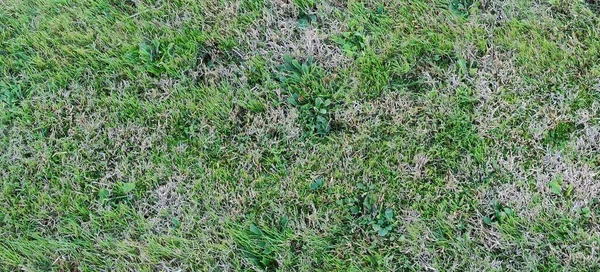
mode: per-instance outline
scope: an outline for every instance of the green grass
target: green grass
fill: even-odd
[[[488,1],[422,0],[411,1],[239,0],[218,1],[0,0],[0,145],[0,271],[458,271],[598,271],[600,196],[600,79],[600,14],[595,1],[532,0]]]

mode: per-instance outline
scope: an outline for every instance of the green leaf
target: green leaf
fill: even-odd
[[[286,100],[287,100],[287,102],[294,106],[298,106],[297,105],[296,99],[292,96],[288,96]]]
[[[289,55],[285,54],[283,58],[284,59],[284,63],[283,68],[288,71],[293,72],[295,69],[293,65],[292,64],[293,58]]]
[[[497,213],[498,220],[499,222],[503,222],[506,219],[507,215],[506,213],[502,211],[502,212]]]
[[[311,190],[316,190],[320,188],[324,185],[324,181],[323,178],[318,178],[320,179],[317,179],[313,182],[311,184]]]
[[[282,229],[283,229],[287,228],[289,220],[287,216],[284,215],[280,220],[280,225]]]
[[[98,191],[98,196],[100,200],[102,200],[106,199],[110,196],[110,192],[106,189],[102,188],[104,189],[100,189],[99,193]]]
[[[572,185],[569,185],[566,189],[565,193],[564,195],[568,197],[572,196],[574,188]]]
[[[253,224],[250,227],[250,232],[257,235],[262,235],[263,233],[260,228]]]
[[[389,232],[389,230],[385,228],[383,228],[378,231],[379,236],[383,236],[381,237],[386,236]]]
[[[179,228],[181,224],[180,220],[177,218],[176,217],[172,217],[171,220],[172,223],[174,228]]]
[[[301,70],[302,74],[308,74],[310,71],[310,66],[309,68],[308,64],[304,63],[301,66]]]
[[[145,43],[139,43],[138,46],[138,55],[141,61],[148,63],[152,61],[152,47],[148,45]]]
[[[303,28],[308,27],[309,23],[308,18],[303,16],[304,17],[299,18],[298,22],[298,26],[301,28]]]
[[[504,213],[508,216],[514,216],[515,214],[514,210],[513,210],[510,208],[504,208]]]
[[[467,63],[465,59],[459,59],[457,62],[458,67],[460,72],[464,74],[466,74],[468,70],[467,67]]]
[[[298,60],[294,59],[291,62],[291,63],[297,70],[302,71],[302,67],[300,63],[299,64]]]
[[[387,208],[385,211],[385,217],[388,221],[392,221],[393,219],[393,210],[391,208]]]
[[[559,182],[560,180],[561,182],[562,178],[558,178],[553,180],[549,184],[549,186],[552,192],[558,195],[561,195],[562,191],[562,188]]]
[[[487,216],[484,216],[483,218],[483,222],[488,225],[492,225],[493,222],[491,218]]]
[[[135,183],[123,183],[121,187],[122,192],[126,194],[134,190],[136,186]]]
[[[584,217],[589,218],[591,217],[591,211],[588,207],[584,207],[581,209],[581,213]]]

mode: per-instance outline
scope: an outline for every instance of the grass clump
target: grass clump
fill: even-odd
[[[232,231],[232,235],[242,250],[247,256],[251,263],[261,269],[268,270],[274,270],[279,267],[277,254],[285,251],[285,243],[289,236],[290,235],[275,229],[273,230],[259,227],[253,224],[252,224],[246,229]],[[285,228],[288,226],[283,226],[281,227]]]
[[[571,135],[576,129],[576,124],[569,122],[560,122],[553,128],[548,131],[544,139],[544,142],[552,146],[559,146],[564,145],[565,142],[568,141]]]
[[[309,133],[315,133],[318,135],[327,135],[331,130],[331,110],[333,107],[332,102],[329,98],[332,96],[331,83],[326,81],[323,70],[316,66],[312,57],[301,63],[297,60],[287,56],[284,58],[285,63],[281,68],[282,74],[280,81],[289,94],[287,101],[290,105],[300,109],[300,121]]]

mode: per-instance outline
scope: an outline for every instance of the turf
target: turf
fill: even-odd
[[[600,79],[600,5],[597,1],[537,0],[198,0],[0,0],[0,271],[243,271],[590,271],[600,269]]]

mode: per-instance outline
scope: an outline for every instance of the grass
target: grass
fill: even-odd
[[[408,1],[242,0],[220,1],[0,0],[0,173],[0,270],[47,271],[375,271],[542,271],[599,269],[600,163],[600,102],[599,97],[600,15],[596,1],[532,0],[493,1],[423,0]]]

